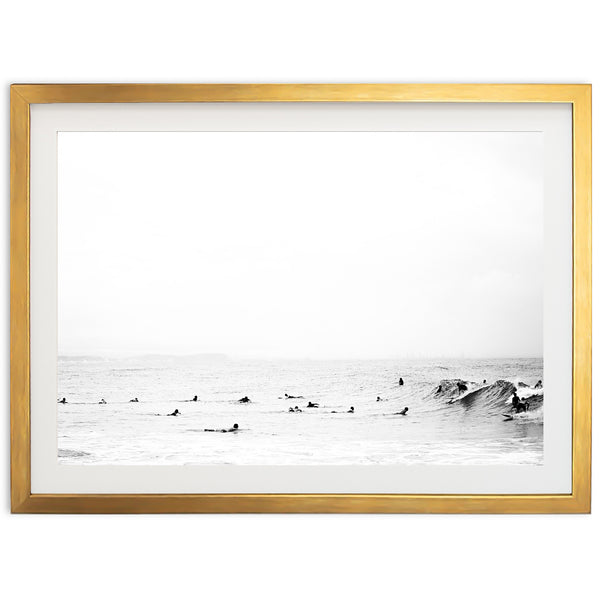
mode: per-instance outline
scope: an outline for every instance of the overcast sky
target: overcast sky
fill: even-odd
[[[59,354],[224,353],[234,357],[301,358],[505,357],[542,355],[543,236],[543,136],[538,133],[264,132],[132,133],[59,133]]]

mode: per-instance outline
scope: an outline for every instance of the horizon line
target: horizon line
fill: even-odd
[[[342,356],[332,357],[288,356],[255,356],[233,355],[217,352],[164,353],[160,352],[144,352],[140,353],[132,352],[110,352],[102,354],[98,353],[63,352],[57,354],[57,358],[138,358],[157,357],[180,358],[192,358],[196,357],[213,358],[224,360],[263,360],[272,361],[279,360],[302,361],[365,361],[422,360],[477,359],[481,360],[488,359],[543,359],[543,355],[532,354],[516,355],[435,355],[417,355],[370,357],[347,357]]]

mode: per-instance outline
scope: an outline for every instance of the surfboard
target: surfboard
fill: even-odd
[[[503,418],[504,417],[506,418],[503,420],[507,421],[514,420],[514,416],[509,414],[502,414]]]

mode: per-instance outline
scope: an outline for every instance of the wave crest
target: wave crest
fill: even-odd
[[[512,395],[516,392],[518,397],[525,400],[529,403],[529,411],[539,410],[543,403],[543,388],[531,388],[524,383],[518,387],[512,382],[505,380],[498,380],[488,386],[458,379],[441,380],[433,394],[434,398],[445,399],[447,404],[458,403],[467,408],[475,407],[488,410],[497,409],[507,410],[505,409],[512,404]]]

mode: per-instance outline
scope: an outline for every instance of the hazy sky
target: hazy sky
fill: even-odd
[[[126,133],[77,133],[59,133],[59,352],[63,354],[144,353],[222,353],[242,357],[385,358],[440,356],[493,357],[542,356],[543,232],[543,136],[538,133],[269,132]]]

